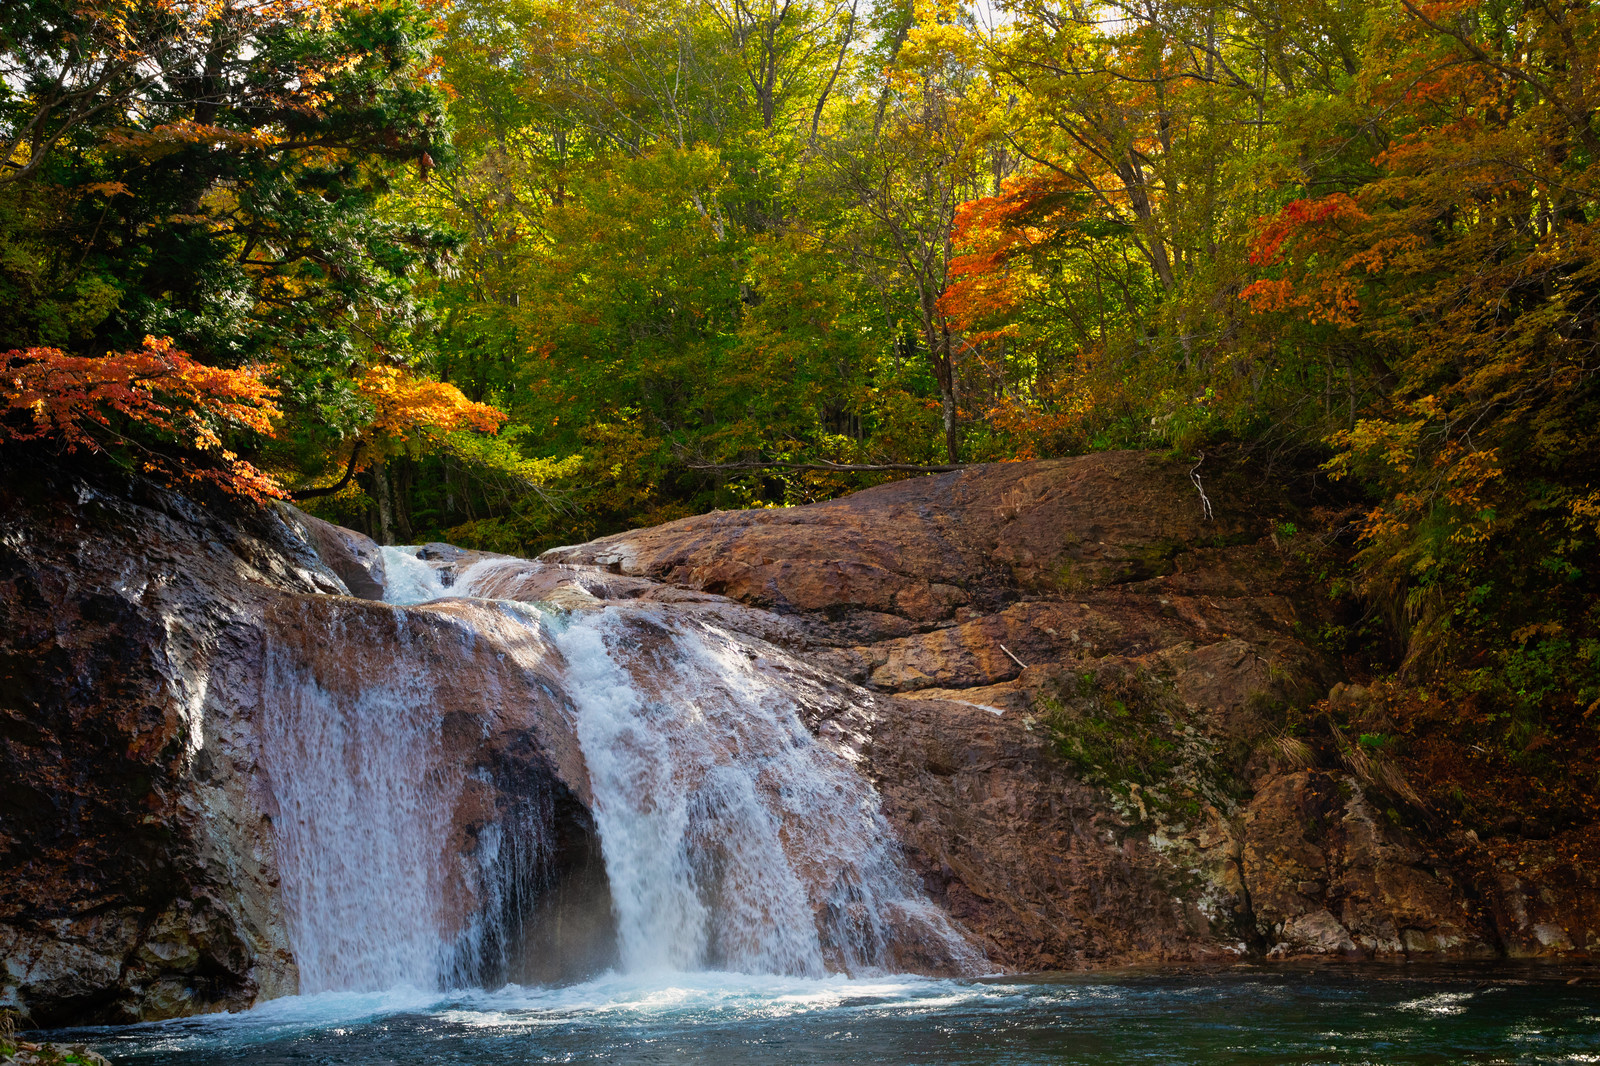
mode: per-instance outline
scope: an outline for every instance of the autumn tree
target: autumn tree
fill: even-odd
[[[976,338],[981,360],[1007,372],[1011,383],[990,411],[996,425],[1036,436],[1031,425],[1060,442],[1189,443],[1215,431],[1251,433],[1268,424],[1312,447],[1322,431],[1297,413],[1311,368],[1257,343],[1233,294],[1253,279],[1247,256],[1255,218],[1284,202],[1288,182],[1324,185],[1365,177],[1359,117],[1340,97],[1352,69],[1362,10],[1354,5],[1230,4],[1188,1],[1105,5],[1027,2],[1004,5],[1009,18],[978,38],[985,72],[1008,103],[992,124],[1021,165],[1016,179],[964,208],[957,225],[957,266],[945,306]],[[1327,357],[1326,347],[1309,346],[1313,361]]]
[[[1600,588],[1594,575],[1600,478],[1593,428],[1600,412],[1597,298],[1600,294],[1600,220],[1595,217],[1596,89],[1585,73],[1600,27],[1579,9],[1407,4],[1374,43],[1361,89],[1389,135],[1372,162],[1378,174],[1352,191],[1304,196],[1263,222],[1253,256],[1261,276],[1243,295],[1267,321],[1282,329],[1309,318],[1357,334],[1384,359],[1380,393],[1333,435],[1333,472],[1363,478],[1382,501],[1366,519],[1365,581],[1409,634],[1409,664],[1419,673],[1493,651],[1482,684],[1510,686],[1520,699],[1600,699]]]
[[[323,4],[297,0],[240,0],[196,5],[177,0],[107,0],[69,5],[21,0],[0,15],[0,143],[5,146],[0,202],[0,347],[24,350],[44,346],[87,357],[138,350],[145,336],[165,338],[200,364],[224,368],[267,366],[287,422],[269,462],[315,473],[370,410],[356,391],[362,365],[403,356],[404,332],[417,314],[409,289],[416,272],[441,261],[455,243],[449,234],[382,211],[381,201],[401,166],[426,170],[449,158],[440,94],[427,80],[432,15],[409,1]]]
[[[206,366],[173,349],[170,340],[147,337],[139,349],[96,357],[74,356],[56,349],[36,348],[6,353],[0,376],[0,443],[48,442],[70,452],[82,450],[97,454],[112,449],[128,453],[139,469],[178,486],[208,483],[228,493],[258,501],[286,495],[279,483],[225,446],[224,437],[242,432],[271,437],[278,412],[274,390],[263,382],[255,368],[225,369]]]

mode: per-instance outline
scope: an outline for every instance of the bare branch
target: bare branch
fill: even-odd
[[[811,463],[747,461],[742,462],[715,464],[687,464],[689,469],[705,470],[802,470],[844,472],[891,472],[942,473],[958,471],[975,464],[957,464],[927,465],[888,463],[882,464],[841,464],[824,461]]]

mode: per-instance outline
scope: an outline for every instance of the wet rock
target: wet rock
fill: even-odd
[[[274,649],[286,649],[330,691],[358,698],[368,680],[393,671],[397,625],[417,635],[412,654],[435,650],[441,683],[435,688],[450,760],[484,790],[465,790],[451,825],[454,912],[440,924],[460,926],[486,905],[471,861],[485,828],[507,817],[529,788],[554,788],[556,882],[567,866],[592,865],[586,777],[576,745],[551,697],[552,683],[521,645],[527,630],[478,605],[456,601],[413,612],[349,597],[350,590],[381,594],[381,555],[364,539],[288,509],[209,508],[138,479],[121,482],[43,464],[0,484],[0,845],[0,1001],[35,1026],[138,1021],[243,1007],[299,988],[282,893],[276,799],[262,729],[263,698],[276,699],[268,668]]]
[[[428,544],[417,552],[445,586],[577,612],[627,601],[727,632],[767,676],[785,676],[816,739],[868,776],[921,884],[1003,966],[1032,969],[1236,955],[1457,956],[1493,951],[1547,956],[1600,947],[1598,868],[1555,828],[1515,855],[1472,841],[1444,850],[1346,774],[1319,767],[1307,746],[1274,735],[1275,708],[1315,700],[1339,680],[1337,668],[1296,636],[1320,619],[1308,579],[1271,537],[1272,494],[1236,471],[1207,475],[1218,518],[1204,519],[1185,468],[1141,453],[1113,453],[1066,460],[995,465],[895,483],[811,507],[705,515],[550,552],[536,563]],[[242,1006],[298,988],[282,897],[280,796],[262,698],[277,653],[334,706],[354,705],[377,679],[422,666],[435,678],[417,698],[439,714],[438,774],[450,787],[439,926],[454,931],[491,918],[495,828],[536,816],[550,826],[548,890],[502,922],[484,979],[567,980],[606,964],[613,930],[584,763],[556,669],[502,605],[454,598],[411,609],[376,603],[389,576],[372,542],[289,509],[211,510],[149,485],[43,468],[0,485],[0,865],[25,875],[0,880],[0,1004],[30,1011],[35,1025],[158,1018]],[[936,970],[936,955],[904,937],[896,965]]]
[[[259,694],[260,613],[270,596],[340,593],[344,588],[275,513],[223,514],[141,481],[119,483],[41,464],[0,481],[0,772],[0,869],[0,1006],[17,1008],[35,1025],[129,1020],[249,1005],[259,997],[294,990],[295,974],[284,937],[267,817],[251,777],[257,754],[247,712]],[[149,990],[165,978],[182,984],[183,995]]]
[[[373,540],[358,532],[329,523],[289,506],[279,505],[276,509],[286,524],[313,549],[316,555],[344,585],[351,595],[370,600],[382,600],[385,581],[384,564],[380,547]]]
[[[10,1043],[0,1039],[0,1066],[112,1066],[110,1061],[83,1044],[37,1043],[22,1041]]]

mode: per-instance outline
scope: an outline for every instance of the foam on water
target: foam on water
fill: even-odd
[[[911,976],[882,979],[853,979],[838,975],[815,979],[707,972],[646,975],[607,974],[590,981],[559,987],[506,986],[498,990],[424,991],[407,985],[378,992],[326,992],[279,998],[244,1012],[212,1014],[103,1030],[146,1051],[169,1053],[244,1048],[315,1034],[341,1035],[397,1016],[424,1017],[449,1026],[501,1036],[562,1026],[662,1024],[726,1024],[833,1012],[881,1009],[941,1010],[973,1002],[1016,997],[1022,990]],[[79,1031],[92,1040],[93,1031]]]
[[[391,604],[402,605],[420,604],[451,595],[450,591],[441,581],[441,571],[420,558],[416,547],[386,547],[381,548],[384,564],[384,601]]]
[[[905,976],[860,979],[835,974],[817,979],[709,971],[646,975],[610,973],[589,982],[558,988],[530,988],[511,986],[492,992],[476,992],[455,998],[438,1012],[441,1019],[479,1028],[534,1027],[583,1019],[618,1021],[692,1019],[698,1022],[780,1017],[824,1011],[864,1009],[881,1006],[939,1008],[1010,992],[963,981]]]

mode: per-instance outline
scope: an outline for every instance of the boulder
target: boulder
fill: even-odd
[[[1375,808],[1362,784],[1349,774],[1308,770],[1269,777],[1248,804],[1243,817],[1243,877],[1249,888],[1256,931],[1275,956],[1331,954],[1406,957],[1494,955],[1493,936],[1440,856],[1430,854],[1391,817]]]
[[[263,707],[278,696],[273,661],[290,658],[333,700],[356,699],[407,655],[440,666],[427,711],[441,710],[445,756],[464,785],[451,813],[452,921],[458,928],[483,917],[485,885],[462,872],[485,829],[533,804],[549,815],[551,880],[558,888],[575,878],[603,894],[604,882],[586,802],[587,775],[537,656],[521,645],[526,631],[477,606],[458,602],[412,611],[348,596],[352,586],[381,595],[381,554],[365,539],[284,507],[254,509],[219,500],[209,507],[140,479],[119,479],[93,469],[40,464],[0,481],[0,866],[0,1007],[37,1026],[149,1020],[247,1006],[301,987],[283,899],[277,801]],[[523,964],[502,951],[501,969]]]

